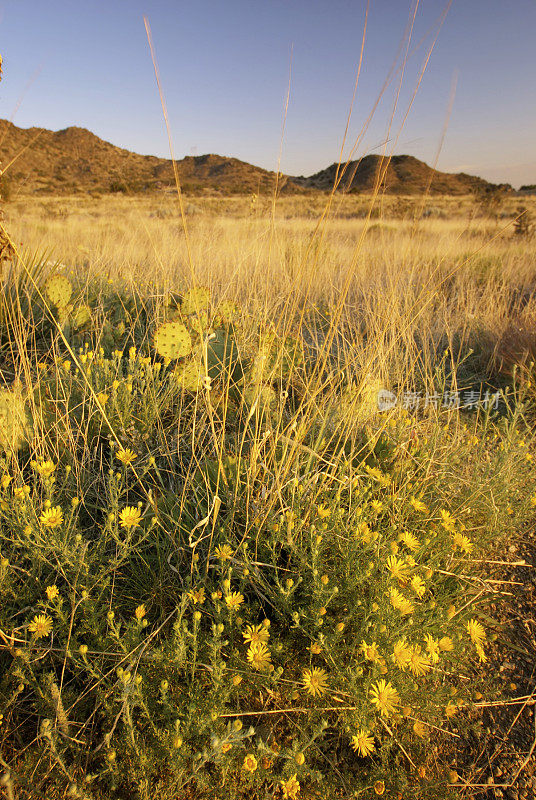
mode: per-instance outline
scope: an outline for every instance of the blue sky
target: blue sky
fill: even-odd
[[[169,114],[176,156],[211,152],[234,156],[269,169],[276,168],[292,47],[292,79],[281,166],[289,174],[310,174],[337,160],[353,90],[367,0],[61,0],[0,0],[0,51],[4,59],[4,78],[0,86],[0,115],[23,127],[40,126],[56,130],[72,125],[86,127],[104,139],[137,152],[168,156],[169,150],[142,17],[149,17]],[[421,0],[418,10],[387,152],[408,153],[433,163],[445,132],[438,163],[440,169],[469,172],[516,185],[536,182],[536,46],[536,0],[453,0],[407,120],[401,125],[445,4],[442,0]],[[353,143],[376,101],[405,36],[414,0],[371,0],[362,71],[349,135]],[[399,58],[394,75],[358,148],[357,155],[382,151],[401,75]],[[454,83],[456,88],[446,131],[445,127]]]

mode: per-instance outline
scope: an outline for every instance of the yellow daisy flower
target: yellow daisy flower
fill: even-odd
[[[34,634],[35,639],[43,638],[49,636],[52,630],[53,622],[51,618],[44,614],[40,615],[36,615],[31,623],[29,624],[28,629],[30,633]]]
[[[482,625],[479,621],[472,617],[467,623],[466,627],[472,642],[477,646],[483,645],[481,644],[486,641],[486,634],[484,629]]]
[[[440,642],[433,637],[429,634],[425,634],[426,649],[433,663],[437,663],[439,661],[440,651]]]
[[[233,549],[227,544],[216,547],[215,554],[217,558],[223,561],[228,560],[232,557],[233,553]]]
[[[363,640],[360,647],[361,650],[366,659],[370,661],[375,662],[380,660],[380,655],[378,649],[376,641],[369,645]]]
[[[387,568],[393,578],[404,581],[409,577],[409,569],[404,559],[399,559],[394,555],[390,555],[387,560]]]
[[[33,461],[32,465],[35,471],[43,477],[47,478],[51,476],[56,469],[56,465],[50,460],[46,460],[48,461],[34,462]]]
[[[439,641],[439,647],[441,651],[446,652],[452,651],[454,648],[454,643],[451,638],[447,636],[442,636]]]
[[[225,596],[225,601],[227,606],[231,611],[235,611],[239,609],[240,605],[244,602],[245,598],[241,593],[237,592],[232,592]]]
[[[140,604],[135,610],[135,617],[138,622],[139,622],[145,617],[146,613],[146,609],[144,604]]]
[[[411,646],[409,646],[404,638],[397,641],[393,649],[392,659],[398,668],[402,670],[406,669],[409,665],[412,653]]]
[[[321,696],[326,691],[328,682],[328,676],[324,669],[313,667],[315,668],[303,670],[302,679],[303,686],[306,692],[314,696]]]
[[[198,590],[197,589],[193,589],[188,592],[188,596],[194,604],[200,603],[198,604],[203,604],[205,600],[205,590],[202,586],[202,588]]]
[[[331,514],[331,510],[327,507],[323,505],[318,505],[316,509],[317,513],[317,515],[320,519],[324,519],[328,518]]]
[[[421,501],[412,496],[409,501],[410,505],[417,511],[427,513],[428,509],[426,505]]]
[[[398,692],[394,686],[390,683],[382,679],[372,685],[370,692],[370,700],[382,716],[389,716],[395,712],[400,702]]]
[[[129,529],[137,526],[140,522],[142,516],[141,512],[139,508],[127,506],[121,511],[119,516],[120,520],[120,525],[122,528]]]
[[[57,598],[59,594],[59,590],[55,584],[48,586],[45,591],[48,599],[50,601],[52,601]]]
[[[53,528],[57,527],[63,523],[63,515],[61,507],[57,506],[45,510],[42,514],[39,519],[42,525],[48,528]]]
[[[243,768],[247,771],[253,773],[257,769],[258,763],[254,755],[249,754],[244,758]]]
[[[453,532],[456,524],[456,520],[447,510],[441,509],[439,513],[441,517],[441,524],[448,532]]]
[[[407,548],[412,551],[416,551],[420,547],[420,543],[418,539],[412,534],[408,531],[404,531],[400,536],[400,541],[404,543]]]
[[[247,660],[255,670],[263,672],[267,671],[269,669],[271,662],[271,655],[269,650],[264,643],[258,643],[254,644],[251,644],[247,652]]]
[[[470,539],[466,535],[456,532],[453,536],[453,548],[458,548],[468,555],[472,552],[474,546]]]
[[[399,610],[402,615],[408,615],[412,613],[414,609],[413,604],[408,600],[395,588],[390,588],[389,595],[391,604],[395,609]]]
[[[421,654],[421,646],[415,645],[412,650],[408,666],[411,672],[416,676],[421,676],[427,673],[431,668],[431,660],[425,655]]]
[[[297,779],[297,775],[295,772],[290,778],[285,781],[281,781],[281,787],[283,795],[284,800],[296,800],[300,791],[300,784]]]
[[[122,447],[116,454],[116,458],[120,461],[126,466],[132,463],[138,455],[129,448],[123,449]]]
[[[269,630],[264,625],[260,624],[255,626],[247,624],[246,629],[242,634],[245,642],[248,642],[252,645],[261,644],[261,643],[265,644],[268,640],[270,635]]]
[[[412,579],[410,584],[412,589],[419,598],[421,598],[425,595],[426,588],[425,584],[421,577],[415,574]]]
[[[356,735],[352,736],[351,741],[351,746],[354,751],[358,752],[360,756],[365,757],[371,754],[375,750],[374,738],[369,730],[365,729],[360,729]]]

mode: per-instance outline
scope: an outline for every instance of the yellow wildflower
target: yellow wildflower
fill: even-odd
[[[390,555],[387,560],[387,568],[393,578],[404,581],[409,577],[409,569],[404,559],[399,559],[394,555]]]
[[[404,543],[407,548],[412,551],[416,551],[420,547],[420,543],[418,539],[412,534],[408,531],[404,531],[400,536],[400,541]]]
[[[228,607],[232,611],[236,611],[244,601],[244,597],[241,593],[237,592],[232,592],[225,596],[225,601]]]
[[[370,700],[382,716],[388,716],[395,712],[400,702],[400,698],[396,689],[391,683],[382,679],[372,685],[370,692]]]
[[[300,791],[300,784],[297,779],[297,775],[295,772],[290,778],[285,781],[281,781],[281,787],[283,794],[284,800],[296,800]]]
[[[454,646],[453,640],[447,636],[442,636],[439,641],[439,646],[440,650],[444,652],[448,652],[453,650]]]
[[[41,615],[36,615],[28,627],[29,632],[34,634],[35,639],[43,638],[49,636],[52,630],[53,622],[51,618],[43,614]]]
[[[144,617],[146,613],[146,609],[144,604],[140,604],[135,610],[135,617],[138,622],[140,622]]]
[[[428,512],[428,508],[423,502],[412,496],[409,501],[411,506],[417,511],[421,512],[426,513]]]
[[[420,576],[414,575],[411,581],[411,587],[418,597],[422,598],[425,593],[426,589],[425,583]]]
[[[412,673],[417,676],[421,676],[427,673],[431,668],[431,660],[425,655],[421,654],[421,646],[415,645],[412,650],[408,666]]]
[[[375,642],[369,645],[363,640],[361,644],[360,648],[364,655],[367,660],[374,662],[379,661],[380,659],[377,643]]]
[[[244,758],[243,769],[249,772],[254,772],[257,768],[258,763],[254,755],[249,754]]]
[[[319,655],[322,651],[322,648],[318,643],[314,643],[309,647],[309,651],[313,654]]]
[[[455,704],[450,701],[446,705],[445,709],[445,713],[447,717],[449,719],[456,715],[457,711],[457,708]]]
[[[1,482],[1,488],[6,489],[13,478],[9,475],[7,474],[2,477],[0,484]]]
[[[270,634],[268,629],[261,624],[255,626],[251,625],[247,625],[245,630],[242,635],[245,641],[250,643],[251,645],[264,644],[268,641]]]
[[[454,532],[454,530],[456,523],[456,519],[447,511],[441,508],[440,512],[441,519],[441,524],[446,530],[450,532]]]
[[[47,587],[46,588],[46,594],[49,601],[52,601],[57,598],[59,594],[59,590],[55,584],[54,584]]]
[[[255,670],[265,672],[270,668],[271,662],[271,655],[269,650],[264,643],[257,643],[255,644],[251,644],[247,652],[247,660]]]
[[[411,648],[406,642],[405,638],[398,640],[394,646],[393,651],[392,659],[399,669],[404,670],[409,666],[412,652]]]
[[[371,754],[375,750],[374,738],[369,730],[361,728],[356,735],[352,736],[351,745],[354,751],[358,752],[360,756],[365,757]]]
[[[433,663],[437,663],[439,661],[440,649],[440,642],[429,634],[425,634],[426,649]]]
[[[468,621],[466,627],[472,642],[476,645],[480,645],[486,641],[486,634],[484,629],[482,625],[479,621],[473,618]]]
[[[233,550],[229,544],[223,544],[225,545],[218,546],[215,550],[215,554],[217,558],[223,561],[228,560],[233,556]]]
[[[116,458],[122,462],[126,466],[132,463],[138,455],[129,448],[123,449],[122,447],[116,454]]]
[[[47,508],[42,514],[39,519],[42,524],[43,525],[48,528],[53,528],[57,527],[63,523],[63,515],[61,507],[57,506],[58,507]]]
[[[402,615],[408,615],[412,613],[414,609],[413,604],[408,600],[395,588],[390,588],[389,595],[391,604],[395,609],[399,610]]]
[[[328,678],[327,673],[321,668],[314,667],[303,671],[302,678],[303,687],[308,693],[314,696],[320,696],[327,690]]]
[[[466,535],[456,532],[453,536],[453,548],[458,548],[462,550],[462,552],[469,554],[472,552],[474,546],[470,539]]]
[[[46,460],[48,461],[33,462],[32,465],[35,471],[43,477],[47,478],[51,476],[56,469],[56,465],[50,460]]]
[[[197,589],[193,589],[188,592],[188,596],[194,604],[200,603],[198,604],[203,604],[205,600],[205,590],[203,587],[198,590]]]
[[[121,511],[119,516],[120,520],[120,525],[122,528],[129,529],[137,526],[140,522],[142,515],[140,510],[135,507],[127,506]]]
[[[324,519],[329,517],[331,514],[331,510],[327,507],[324,505],[318,505],[316,509],[317,513],[317,515],[320,519]]]

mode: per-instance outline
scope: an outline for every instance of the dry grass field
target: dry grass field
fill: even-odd
[[[185,197],[182,212],[176,196],[16,197],[5,207],[5,223],[16,252],[3,266],[0,352],[4,387],[0,393],[0,794],[13,800],[68,797],[89,800],[349,799],[533,798],[534,621],[533,614],[536,382],[536,241],[514,231],[520,205],[536,213],[535,199],[507,196],[492,217],[471,197],[294,196]],[[393,407],[377,408],[380,389],[392,393]]]

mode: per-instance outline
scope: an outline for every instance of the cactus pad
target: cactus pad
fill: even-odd
[[[182,298],[181,311],[184,315],[188,315],[199,312],[208,308],[210,301],[210,295],[209,290],[205,287],[196,287],[186,292]]]
[[[165,358],[172,359],[177,359],[186,355],[191,352],[192,344],[190,334],[185,326],[179,322],[167,322],[158,327],[155,334],[154,346],[158,354]]]
[[[72,295],[72,287],[70,282],[64,275],[54,275],[46,281],[45,290],[48,298],[58,309],[66,307]]]
[[[181,390],[191,392],[197,392],[204,376],[200,360],[188,360],[178,365],[173,374],[178,386]]]
[[[85,326],[91,319],[91,312],[90,308],[86,305],[80,305],[77,309],[72,316],[72,321],[74,329],[79,329]]]

